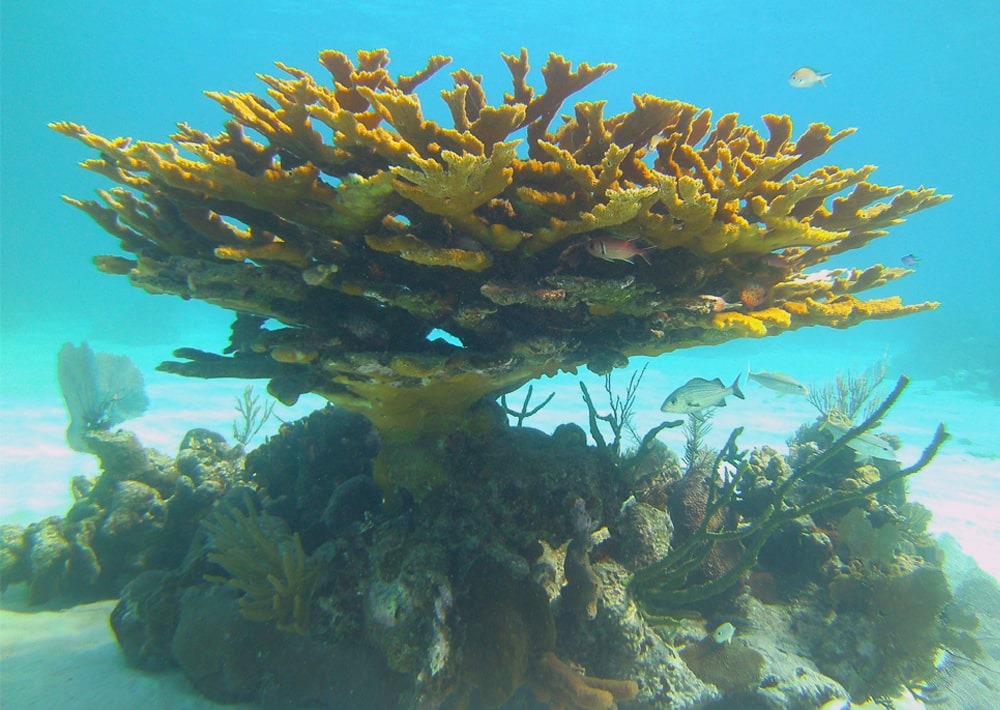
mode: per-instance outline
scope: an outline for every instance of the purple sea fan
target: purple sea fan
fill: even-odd
[[[66,342],[58,354],[58,379],[70,419],[66,435],[70,447],[77,451],[89,452],[84,436],[87,431],[106,430],[126,420],[140,416],[145,412],[149,404],[141,372],[128,356],[105,353],[94,353],[88,343],[84,342],[78,347]]]

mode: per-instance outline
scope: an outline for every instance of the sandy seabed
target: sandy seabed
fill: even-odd
[[[56,611],[35,611],[26,608],[23,589],[12,589],[3,595],[3,607],[0,611],[0,706],[8,710],[55,708],[71,710],[110,710],[142,708],[149,710],[193,710],[222,707],[198,695],[179,670],[156,673],[139,672],[126,665],[109,624],[109,616],[117,601],[103,601]]]

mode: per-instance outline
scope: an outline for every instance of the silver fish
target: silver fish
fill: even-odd
[[[746,399],[739,387],[739,374],[731,386],[726,387],[720,379],[708,380],[698,377],[692,379],[669,395],[661,406],[661,411],[673,413],[693,413],[713,406],[718,407],[726,406],[725,397],[731,394],[741,399]]]
[[[820,73],[808,67],[801,67],[791,73],[788,79],[788,83],[793,87],[798,88],[808,88],[813,86],[817,83],[825,87],[825,80],[831,76],[831,73]]]
[[[755,373],[751,371],[748,365],[747,378],[767,388],[783,394],[791,394],[808,395],[808,388],[800,382],[782,373],[760,371]]]
[[[847,443],[848,447],[855,451],[855,461],[862,461],[873,459],[879,459],[893,461],[897,460],[895,451],[884,439],[869,433],[862,433]],[[833,433],[837,440],[844,436],[853,426],[839,421],[833,421],[828,414],[820,426],[821,430],[826,429]]]

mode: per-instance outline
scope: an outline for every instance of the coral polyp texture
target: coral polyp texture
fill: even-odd
[[[270,392],[286,403],[309,391],[369,417],[389,442],[404,443],[449,431],[479,397],[511,391],[532,378],[585,365],[604,373],[631,357],[820,325],[839,327],[935,308],[935,303],[905,305],[893,297],[862,301],[857,294],[910,273],[898,267],[807,271],[834,255],[863,246],[912,213],[948,199],[932,190],[879,186],[868,181],[875,167],[801,169],[852,132],[814,123],[795,140],[789,116],[764,115],[765,136],[730,113],[720,118],[686,103],[637,93],[628,112],[605,116],[606,101],[579,102],[556,121],[566,99],[615,67],[611,64],[576,66],[552,53],[541,70],[544,89],[529,86],[527,52],[504,57],[513,85],[498,104],[488,103],[480,77],[462,69],[452,73],[453,87],[440,92],[452,119],[450,128],[427,118],[415,89],[450,61],[435,55],[415,74],[391,78],[388,51],[320,53],[324,78],[278,63],[284,77],[260,76],[267,94],[208,92],[232,117],[215,137],[182,123],[169,144],[105,138],[71,122],[51,125],[100,153],[82,165],[121,185],[99,193],[100,201],[70,200],[111,233],[134,258],[106,255],[95,260],[102,271],[125,275],[140,289],[207,301],[241,314],[225,356],[184,349],[162,369],[197,377],[270,378]],[[459,338],[461,346],[427,339],[435,328]],[[755,297],[740,302],[748,283]]]

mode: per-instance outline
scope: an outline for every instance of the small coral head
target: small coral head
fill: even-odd
[[[767,290],[763,285],[756,281],[751,280],[744,283],[739,292],[739,297],[744,306],[751,308],[756,308],[762,305],[765,301],[767,297]]]

